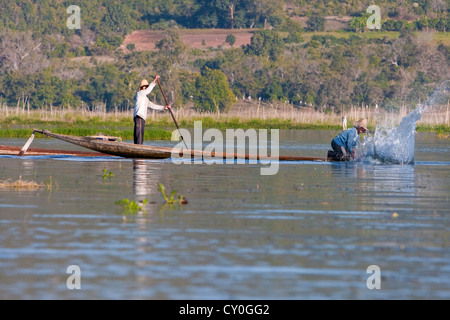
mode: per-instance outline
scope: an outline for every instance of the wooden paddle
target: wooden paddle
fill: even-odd
[[[168,109],[177,128],[181,138],[185,145],[187,150],[189,150],[189,149],[181,133],[180,129],[176,120],[170,107],[169,109]],[[167,106],[169,103],[166,96],[163,91],[162,87],[159,81],[159,79],[156,79],[156,80],[158,84],[162,94],[165,100]]]

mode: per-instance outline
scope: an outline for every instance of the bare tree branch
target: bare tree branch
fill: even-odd
[[[49,65],[47,58],[41,52],[41,42],[33,39],[30,32],[13,32],[9,31],[0,36],[0,71],[6,72],[10,71],[15,72],[19,71],[25,74],[32,74],[38,72]]]

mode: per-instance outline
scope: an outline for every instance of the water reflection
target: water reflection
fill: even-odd
[[[35,170],[34,161],[30,160],[24,160],[21,162],[22,166],[22,171],[21,171],[24,176],[30,175],[28,176],[30,176],[35,174]]]
[[[417,179],[414,165],[395,165],[379,164],[359,162],[349,162],[347,163],[335,163],[331,164],[333,180],[338,190],[343,191],[342,197],[351,197],[356,209],[364,211],[382,211],[390,210],[394,207],[399,208],[411,207],[411,201],[417,201],[418,195]],[[350,209],[347,202],[347,210]]]
[[[150,194],[154,188],[155,183],[150,176],[148,169],[148,163],[144,160],[133,160],[133,183],[134,193],[137,201],[142,201],[147,198],[148,194]]]
[[[370,186],[374,191],[378,191],[394,189],[401,189],[407,191],[414,191],[415,165],[393,165],[357,162],[345,162],[341,163],[337,162],[331,164],[332,174],[334,178],[343,178],[348,180],[348,182],[362,183],[366,183],[370,182]]]
[[[145,210],[138,213],[134,220],[137,226],[137,236],[135,240],[136,250],[136,254],[134,260],[136,290],[134,290],[133,298],[138,299],[143,299],[149,287],[154,286],[155,282],[144,270],[151,268],[156,264],[149,257],[152,251],[152,246],[155,241],[149,229],[149,224],[156,222],[154,213],[151,206],[144,206]],[[156,185],[159,178],[158,171],[152,169],[152,163],[145,160],[133,160],[133,187],[136,200],[141,203],[146,199],[150,199],[150,194],[156,191]]]

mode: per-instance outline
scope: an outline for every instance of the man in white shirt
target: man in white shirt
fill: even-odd
[[[150,94],[156,85],[156,83],[160,76],[157,75],[154,80],[151,84],[145,79],[141,81],[141,84],[139,90],[135,96],[134,123],[135,121],[134,132],[134,144],[143,144],[145,127],[145,123],[147,118],[147,114],[148,108],[161,111],[171,108],[170,104],[164,107],[153,103],[148,99],[147,95]]]

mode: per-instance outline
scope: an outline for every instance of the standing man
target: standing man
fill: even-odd
[[[359,135],[369,131],[367,127],[367,119],[363,118],[354,124],[353,128],[346,130],[340,133],[332,140],[331,144],[333,151],[330,150],[327,157],[334,161],[345,161],[355,157],[355,150],[356,146],[359,141]]]
[[[342,118],[342,123],[343,131],[347,130],[348,129],[347,126],[347,118],[348,117],[344,116]]]
[[[145,79],[141,81],[140,87],[138,91],[135,96],[134,122],[135,123],[134,130],[134,144],[138,144],[142,145],[144,140],[145,124],[147,118],[147,114],[148,108],[161,111],[171,108],[170,104],[164,107],[153,103],[148,99],[147,95],[151,93],[155,86],[157,81],[161,76],[157,75],[151,84]]]

